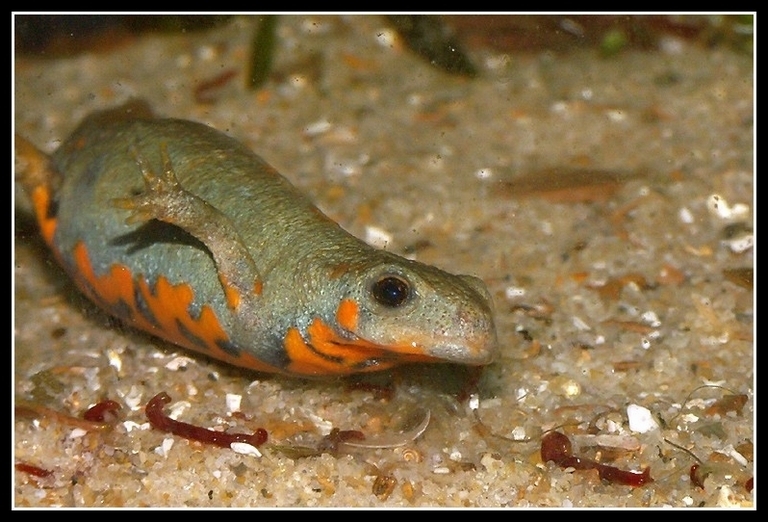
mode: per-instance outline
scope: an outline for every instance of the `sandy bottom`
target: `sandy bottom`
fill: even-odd
[[[445,75],[406,51],[378,17],[286,17],[280,24],[274,79],[256,93],[244,88],[252,21],[240,18],[221,29],[178,36],[144,36],[108,52],[54,60],[18,59],[15,70],[15,130],[51,153],[84,115],[135,97],[145,98],[161,114],[205,122],[241,140],[309,194],[320,208],[358,237],[453,272],[474,274],[485,280],[495,300],[500,357],[480,374],[451,366],[405,368],[366,380],[302,381],[234,369],[124,328],[81,297],[44,247],[17,194],[15,249],[14,397],[17,404],[14,445],[16,506],[479,507],[608,506],[680,507],[753,506],[754,385],[753,194],[753,66],[751,58],[722,49],[703,49],[680,43],[655,52],[628,51],[608,60],[587,49],[560,56],[545,53],[511,56],[477,51],[480,77],[470,80]],[[264,427],[271,437],[258,454],[203,445],[149,428],[143,406],[161,390],[173,397],[166,411],[187,422],[241,433]],[[653,481],[635,488],[600,472],[541,462],[541,437],[552,428],[570,437],[575,455],[630,472],[649,468]],[[399,447],[316,449],[333,428],[362,431],[367,440],[400,440]],[[106,431],[83,427],[71,419],[105,398],[121,404],[117,419]],[[430,411],[430,423],[420,437],[410,440],[408,420]]]

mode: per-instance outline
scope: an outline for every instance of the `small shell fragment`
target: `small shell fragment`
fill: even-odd
[[[637,433],[645,433],[659,428],[658,424],[653,417],[651,412],[647,408],[634,404],[630,404],[627,408],[627,414],[630,430]]]

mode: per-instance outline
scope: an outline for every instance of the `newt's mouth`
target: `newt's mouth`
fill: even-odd
[[[298,330],[294,328],[290,329],[285,339],[285,348],[290,360],[285,370],[292,374],[311,376],[324,375],[344,375],[385,370],[401,364],[414,363],[455,363],[469,365],[484,365],[492,362],[495,354],[495,336],[478,338],[480,342],[448,342],[435,344],[432,338],[427,346],[416,341],[392,345],[383,345],[359,338],[348,338],[338,335],[335,330],[317,317],[307,329],[307,340],[303,338]]]
[[[480,366],[490,364],[495,358],[497,350],[497,340],[495,331],[492,327],[488,329],[478,329],[474,335],[468,334],[460,337],[448,336],[440,336],[432,332],[424,334],[412,339],[410,343],[399,343],[388,346],[384,349],[401,357],[414,357],[416,361],[441,362]]]
[[[387,346],[378,344],[359,338],[346,338],[337,334],[335,330],[316,317],[307,329],[308,338],[304,340],[297,328],[290,328],[284,342],[285,349],[290,361],[286,366],[287,373],[311,376],[322,375],[344,375],[385,370],[401,364],[420,362],[441,362],[440,358],[425,352],[423,348],[415,343],[399,346]]]

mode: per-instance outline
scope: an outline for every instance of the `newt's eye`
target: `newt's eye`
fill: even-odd
[[[401,306],[407,300],[410,295],[410,286],[408,282],[399,277],[389,275],[383,277],[372,284],[372,292],[373,296],[377,302],[385,306],[395,308]]]

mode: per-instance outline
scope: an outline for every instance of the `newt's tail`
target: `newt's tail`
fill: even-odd
[[[62,175],[51,165],[50,157],[25,138],[16,133],[15,138],[15,145],[16,165],[15,178],[22,186],[29,200],[28,206],[32,207],[42,234],[46,242],[51,246],[56,227],[56,220],[54,199],[62,180]]]

